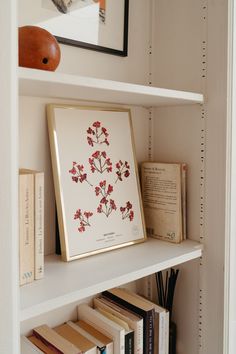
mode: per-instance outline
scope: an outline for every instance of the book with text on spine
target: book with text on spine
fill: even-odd
[[[186,224],[186,175],[187,165],[184,163],[172,163],[150,162],[143,162],[141,169],[142,193],[146,226],[148,235],[159,239],[175,243],[179,243],[187,237]]]
[[[127,293],[124,289],[120,288],[114,288],[107,291],[102,292],[102,295],[107,298],[110,299],[118,304],[123,306],[129,310],[135,313],[143,318],[143,350],[144,354],[154,354],[154,307],[141,299],[137,299],[133,294]]]
[[[35,262],[34,271],[34,279],[38,280],[43,278],[44,274],[44,172],[37,171],[28,169],[20,169],[20,173],[28,174],[33,175],[34,179],[34,264]]]
[[[19,243],[20,247],[19,258],[20,286],[31,282],[34,280],[34,178],[32,174],[26,174],[20,171],[19,176]]]
[[[134,331],[134,353],[138,354],[142,354],[143,352],[143,319],[120,305],[117,304],[111,300],[103,297],[103,295],[93,299],[94,306],[95,308],[99,308],[103,309],[117,317],[126,322],[130,328]]]

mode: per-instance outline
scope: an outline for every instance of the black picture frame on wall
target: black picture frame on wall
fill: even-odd
[[[81,41],[68,38],[54,34],[58,42],[64,44],[87,49],[101,52],[114,55],[125,57],[128,55],[128,34],[129,12],[129,0],[124,0],[124,23],[123,28],[120,29],[123,31],[123,44],[121,48],[119,49],[115,49],[111,47],[108,47],[104,46]],[[112,1],[118,1],[116,0],[109,0]]]

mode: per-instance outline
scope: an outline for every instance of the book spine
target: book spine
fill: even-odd
[[[187,237],[187,214],[186,216],[187,210],[187,201],[186,182],[187,166],[188,165],[184,163],[182,164],[181,165],[181,183],[182,185],[181,192],[182,216],[183,234],[183,239],[184,241]]]
[[[128,333],[125,336],[125,354],[134,354],[134,332],[132,331]]]
[[[144,354],[154,354],[154,309],[153,309],[149,311],[145,311],[138,307],[109,292],[110,291],[106,291],[102,292],[103,296],[108,298],[114,301],[118,304],[120,304],[129,310],[130,310],[141,316],[143,319],[143,344]]]
[[[44,275],[44,173],[36,173],[35,176],[35,279],[42,279]]]
[[[165,316],[165,354],[169,354],[169,324],[170,326],[169,319],[169,311],[166,311]]]
[[[134,343],[135,353],[140,354],[144,353],[143,352],[143,320],[139,320],[141,321],[138,321],[137,326],[135,330],[134,337]]]
[[[34,179],[33,174],[20,174],[19,177],[19,227],[20,249],[20,286],[31,282],[34,280]]]

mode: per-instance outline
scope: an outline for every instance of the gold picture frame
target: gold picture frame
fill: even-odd
[[[124,109],[84,106],[79,106],[56,104],[48,104],[47,109],[48,125],[58,219],[62,258],[65,262],[135,244],[146,240],[146,234],[137,165],[135,154],[131,114],[130,110]]]

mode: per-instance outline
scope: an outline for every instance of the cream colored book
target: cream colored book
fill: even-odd
[[[128,324],[128,325],[134,332],[134,353],[138,354],[142,354],[143,352],[143,319],[130,311],[116,304],[110,300],[101,296],[93,300],[95,308],[98,308],[103,309],[108,312],[119,318]]]
[[[20,171],[19,174],[19,242],[20,246],[19,257],[19,264],[20,286],[31,282],[34,280],[34,178],[33,174],[26,174]]]
[[[141,169],[142,191],[145,219],[148,235],[163,240],[169,241],[175,243],[180,243],[186,236],[186,172],[186,164],[175,163],[144,162]]]
[[[106,317],[97,311],[86,304],[81,304],[77,306],[78,312],[78,318],[86,322],[95,327],[106,335],[113,339],[114,345],[114,353],[124,354],[125,353],[124,348],[125,350],[124,344],[125,346],[125,330],[119,325]]]
[[[36,280],[44,278],[44,172],[37,171],[28,169],[21,169],[20,172],[27,174],[33,174],[34,178],[34,234],[35,242],[34,240],[35,248],[34,256],[35,268],[35,272],[34,277]]]

